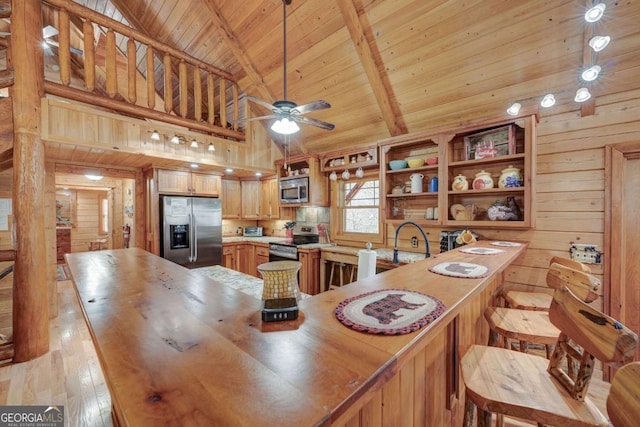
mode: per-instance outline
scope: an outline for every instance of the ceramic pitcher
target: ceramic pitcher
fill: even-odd
[[[415,173],[417,174],[413,174],[410,176],[411,184],[411,193],[419,193],[423,192],[423,181],[424,175],[420,174]]]

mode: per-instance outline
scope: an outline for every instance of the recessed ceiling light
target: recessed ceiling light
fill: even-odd
[[[585,16],[585,20],[590,23],[596,22],[601,19],[604,13],[606,6],[604,3],[599,3],[586,11]]]
[[[556,100],[553,94],[548,94],[543,97],[543,98],[540,105],[545,108],[549,108],[556,104]]]
[[[507,109],[507,113],[510,115],[514,116],[518,114],[521,108],[521,104],[517,102],[515,102]]]
[[[596,52],[602,51],[605,47],[606,48],[610,41],[610,36],[595,36],[591,38],[589,42],[589,46]]]
[[[262,173],[260,172],[255,172],[255,176],[257,177],[261,177],[262,175]]]
[[[584,102],[591,98],[591,94],[587,88],[582,88],[578,89],[574,98],[575,102]]]
[[[103,179],[103,177],[102,175],[94,174],[85,174],[85,177],[90,180],[93,181],[98,181]]]
[[[590,67],[582,72],[581,76],[583,80],[588,82],[593,81],[597,79],[601,71],[601,67],[597,65],[595,65]]]
[[[226,168],[225,171],[227,173],[232,173],[234,170],[231,168]]]
[[[190,166],[193,169],[198,169],[199,167],[199,165],[195,163],[191,163]]]

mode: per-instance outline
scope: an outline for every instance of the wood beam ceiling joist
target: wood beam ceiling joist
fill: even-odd
[[[338,4],[366,75],[391,136],[395,136],[407,133],[408,131],[391,85],[381,65],[380,56],[375,47],[370,45],[367,36],[371,35],[371,28],[364,13],[358,12],[363,9],[355,4],[360,0],[338,0]]]

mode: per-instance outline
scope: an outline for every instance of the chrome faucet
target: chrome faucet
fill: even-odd
[[[406,221],[401,223],[396,230],[393,258],[392,264],[396,265],[399,264],[398,253],[398,236],[400,229],[404,226],[408,224],[414,225],[420,232],[424,238],[426,251],[425,252],[425,258],[430,258],[430,249],[428,240],[426,235],[423,229],[419,225],[414,222],[410,221]]]

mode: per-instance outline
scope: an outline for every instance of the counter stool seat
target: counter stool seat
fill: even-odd
[[[506,307],[523,310],[544,311],[548,311],[552,300],[552,295],[540,292],[528,292],[511,290],[502,293],[502,297],[504,298]]]
[[[505,302],[505,306],[512,308],[525,310],[548,311],[552,300],[552,295],[540,292],[525,292],[513,290],[504,290],[501,295]],[[556,264],[586,273],[591,273],[591,269],[586,265],[576,260],[555,256],[550,259],[549,266]]]
[[[640,361],[636,361],[625,365],[616,372],[611,384],[610,392],[608,396],[606,404],[609,417],[615,427],[637,427],[640,419],[640,400],[638,397],[640,394]]]
[[[357,274],[357,265],[353,265],[341,262],[337,262],[333,261],[331,265],[328,284],[328,288],[329,290],[338,288],[352,282],[356,280]],[[338,283],[335,283],[334,275],[336,275],[336,271],[337,269]]]

